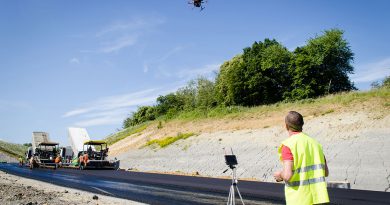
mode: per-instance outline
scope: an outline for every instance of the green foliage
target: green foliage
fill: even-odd
[[[220,106],[213,108],[207,112],[199,112],[196,110],[189,112],[183,112],[174,119],[183,120],[199,120],[207,118],[214,118],[219,119],[224,118],[231,119],[240,118],[249,115],[249,116],[268,113],[271,112],[278,112],[288,110],[297,110],[309,108],[314,108],[325,107],[326,109],[317,114],[329,114],[336,111],[333,107],[337,105],[343,106],[347,106],[354,103],[362,103],[373,99],[383,101],[383,106],[387,107],[390,103],[388,99],[390,99],[390,87],[386,88],[382,88],[363,92],[359,91],[339,93],[313,99],[313,98],[298,100],[290,102],[291,101],[284,101],[273,104],[252,107],[236,106]]]
[[[181,88],[175,93],[170,93],[164,96],[159,96],[157,99],[157,104],[154,106],[145,106],[139,107],[137,111],[133,113],[130,117],[126,118],[123,123],[123,128],[126,128],[140,124],[144,122],[151,121],[160,117],[167,119],[171,119],[175,117],[184,111],[186,112],[191,111],[197,109],[207,110],[217,105],[217,100],[215,96],[215,87],[213,82],[204,77],[200,77],[195,80],[190,81],[185,87]]]
[[[256,42],[249,48],[244,48],[243,59],[245,65],[243,73],[244,87],[240,105],[249,106],[273,103],[282,100],[283,95],[289,84],[288,68],[291,54],[288,50],[275,40],[264,39],[264,42]]]
[[[332,29],[324,32],[323,36],[318,36],[308,41],[307,45],[295,49],[289,69],[289,74],[293,79],[291,88],[289,92],[285,94],[285,98],[294,100],[301,99],[310,98],[333,93],[352,90],[356,89],[349,79],[348,74],[353,74],[353,68],[351,64],[354,55],[351,50],[347,41],[343,37],[343,31],[336,29]]]
[[[242,95],[244,95],[245,84],[244,75],[245,67],[242,55],[238,55],[229,61],[227,61],[221,65],[219,74],[216,78],[215,88],[216,92],[216,97],[219,104],[227,106],[230,105],[236,105],[241,104],[242,100]]]
[[[162,121],[159,121],[157,127],[157,129],[162,129],[163,128]]]
[[[214,82],[211,81],[206,78],[200,76],[197,80],[197,87],[196,91],[197,91],[195,99],[195,107],[200,108],[208,109],[216,106],[217,104],[217,100],[215,96],[215,87]]]
[[[156,111],[155,107],[151,106],[140,106],[137,111],[133,113],[132,117],[126,119],[123,124],[123,128],[126,128],[140,124],[144,122],[154,120],[156,117]]]
[[[25,152],[27,151],[28,147],[28,146],[21,145],[19,144],[9,143],[2,141],[0,141],[0,152],[2,152],[12,157],[16,158],[25,156]]]
[[[390,76],[387,76],[383,81],[381,87],[388,88],[390,88]]]
[[[147,123],[143,123],[143,124],[132,126],[124,129],[114,134],[110,135],[104,139],[107,143],[109,145],[113,144],[131,135],[142,132],[144,130],[148,127],[149,124]]]
[[[181,103],[180,106],[175,106],[179,109],[175,110],[177,111],[175,114],[182,110],[191,110],[195,108],[196,107],[196,103],[197,87],[197,81],[195,80],[190,80],[185,87],[181,88],[180,87],[176,93],[176,97],[177,96],[179,102]]]
[[[194,135],[194,133],[187,133],[181,134],[183,133],[178,133],[178,135],[174,137],[169,136],[162,139],[157,139],[149,141],[145,144],[145,146],[149,146],[155,144],[159,145],[161,149],[179,140],[183,139],[183,140],[188,138]]]
[[[157,99],[156,112],[157,110],[158,115],[167,115],[165,114],[173,115],[179,111],[183,109],[184,102],[182,100],[179,96],[174,93],[170,93],[170,94],[163,96],[159,96]]]
[[[175,119],[186,120],[192,120],[206,118],[216,118],[225,116],[231,114],[243,112],[249,109],[249,108],[241,106],[218,106],[207,110],[205,109],[198,108],[190,111],[184,112],[181,113],[176,116]]]
[[[228,113],[230,108],[251,106],[264,105],[285,101],[289,102],[311,98],[339,92],[356,90],[348,75],[354,72],[351,64],[354,55],[350,48],[348,43],[343,37],[343,31],[336,29],[327,30],[321,35],[308,40],[307,44],[297,48],[292,52],[275,40],[266,39],[262,42],[254,42],[251,47],[244,48],[243,53],[222,64],[215,81],[202,77],[192,80],[184,87],[179,89],[175,92],[157,98],[156,106],[142,106],[123,122],[124,129],[153,119],[166,120],[177,118],[193,119],[197,118],[218,116],[222,113]],[[388,86],[390,80],[386,80]]]

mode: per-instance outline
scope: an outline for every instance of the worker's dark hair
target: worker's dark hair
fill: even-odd
[[[290,111],[285,118],[285,122],[288,127],[289,130],[294,131],[302,131],[302,128],[304,124],[303,116],[299,113],[295,111]]]

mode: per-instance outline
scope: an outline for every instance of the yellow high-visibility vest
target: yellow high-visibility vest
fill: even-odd
[[[281,155],[282,145],[288,146],[293,155],[294,160],[293,163],[293,174],[291,178],[288,182],[285,182],[285,196],[287,205],[308,205],[324,203],[328,203],[329,200],[325,178],[325,160],[322,147],[316,140],[303,133],[299,133],[291,136],[288,139],[284,140],[278,150],[280,158],[282,161]]]

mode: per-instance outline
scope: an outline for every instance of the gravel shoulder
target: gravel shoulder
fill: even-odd
[[[4,205],[27,204],[38,204],[42,205],[55,204],[80,205],[85,204],[103,205],[126,204],[142,204],[140,203],[131,201],[92,193],[64,187],[58,186],[52,184],[39,181],[16,176],[0,171],[0,204]]]

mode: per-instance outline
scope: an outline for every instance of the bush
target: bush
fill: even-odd
[[[174,137],[167,137],[162,139],[158,139],[152,140],[147,142],[145,146],[149,146],[155,144],[159,145],[161,149],[179,140],[183,139],[183,140],[188,138],[194,135],[194,133],[187,133],[181,134],[183,133],[178,133],[178,135]]]

